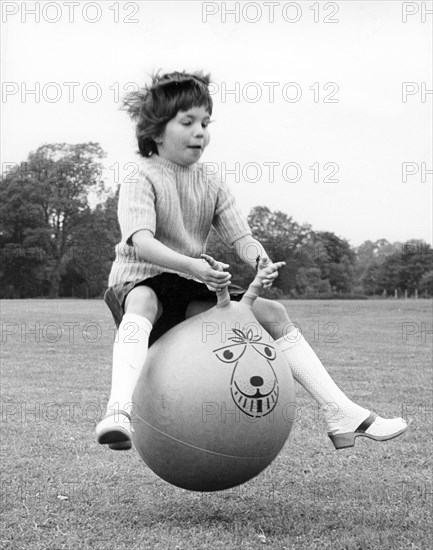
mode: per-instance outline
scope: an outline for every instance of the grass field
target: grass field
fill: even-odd
[[[327,436],[324,421],[314,403],[298,385],[297,390],[300,416],[281,454],[264,473],[239,488],[217,493],[191,493],[171,486],[154,476],[134,451],[123,453],[109,451],[95,443],[94,427],[103,412],[108,397],[114,329],[109,312],[103,301],[65,300],[2,301],[2,513],[1,548],[22,550],[93,549],[101,550],[144,549],[310,549],[357,550],[398,549],[425,549],[433,547],[431,518],[432,502],[431,453],[432,431],[431,371],[432,347],[432,302],[423,300],[353,301],[298,301],[282,302],[340,386],[357,402],[386,416],[401,415],[412,422],[410,431],[396,440],[382,443],[358,439],[355,448],[336,452]]]

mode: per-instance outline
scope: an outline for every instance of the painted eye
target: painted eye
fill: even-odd
[[[276,353],[274,348],[266,344],[265,344],[256,343],[252,344],[253,348],[261,355],[267,359],[273,361],[276,357]]]
[[[237,361],[244,353],[246,349],[247,345],[237,344],[232,345],[228,346],[214,350],[214,353],[219,360],[225,363],[231,363]]]

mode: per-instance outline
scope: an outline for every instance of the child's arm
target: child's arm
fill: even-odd
[[[140,259],[160,266],[187,274],[195,277],[204,283],[211,290],[215,291],[229,285],[231,275],[222,269],[228,269],[229,265],[218,261],[221,271],[212,269],[208,263],[202,258],[195,258],[189,257],[174,251],[156,239],[151,231],[147,230],[140,230],[133,234],[132,241],[137,255]]]
[[[263,282],[264,288],[269,288],[278,274],[278,268],[281,267],[281,263],[277,266],[273,264],[261,243],[252,237],[250,229],[247,222],[236,205],[235,200],[226,185],[220,182],[217,205],[215,211],[213,225],[224,241],[234,247],[239,257],[246,263],[256,269],[258,257],[269,260],[268,266],[272,268],[267,271],[272,271]]]
[[[269,257],[267,253],[261,243],[255,239],[250,235],[245,235],[245,236],[237,240],[233,245],[239,258],[249,265],[256,269],[257,265],[256,266],[257,257],[259,256],[264,259]]]
[[[273,264],[267,253],[261,243],[255,239],[250,235],[245,235],[245,236],[237,240],[233,245],[239,258],[249,265],[257,269],[257,258],[266,259],[270,262],[266,265],[269,267],[275,265],[275,269],[271,273],[267,275],[263,282],[264,288],[270,288],[278,275],[278,269],[286,262],[278,262],[278,264]]]

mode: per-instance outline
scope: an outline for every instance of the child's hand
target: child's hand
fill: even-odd
[[[229,268],[229,265],[222,262],[217,261],[209,255],[202,254],[202,259],[197,259],[193,260],[194,264],[193,265],[192,274],[204,283],[205,283],[208,289],[216,292],[222,290],[230,284],[231,274],[223,270]]]
[[[278,270],[285,265],[285,261],[273,263],[269,258],[262,258],[259,262],[257,273],[262,279],[263,288],[267,289],[271,287],[274,281],[278,276]]]

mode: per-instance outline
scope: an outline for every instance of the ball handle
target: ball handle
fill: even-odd
[[[228,286],[225,286],[220,292],[216,292],[217,298],[217,302],[216,306],[218,308],[227,306],[230,302],[230,295],[228,290]],[[217,270],[221,270],[216,260],[212,257],[206,254],[201,254],[201,257],[209,264],[211,268]]]
[[[269,275],[275,271],[275,267],[279,268],[286,264],[282,262],[275,263],[273,267],[269,266],[270,260],[267,258],[260,258],[258,263],[256,276],[252,282],[249,286],[247,292],[242,296],[241,302],[252,308],[254,302],[261,292],[263,287],[263,282],[266,278],[268,274]]]

